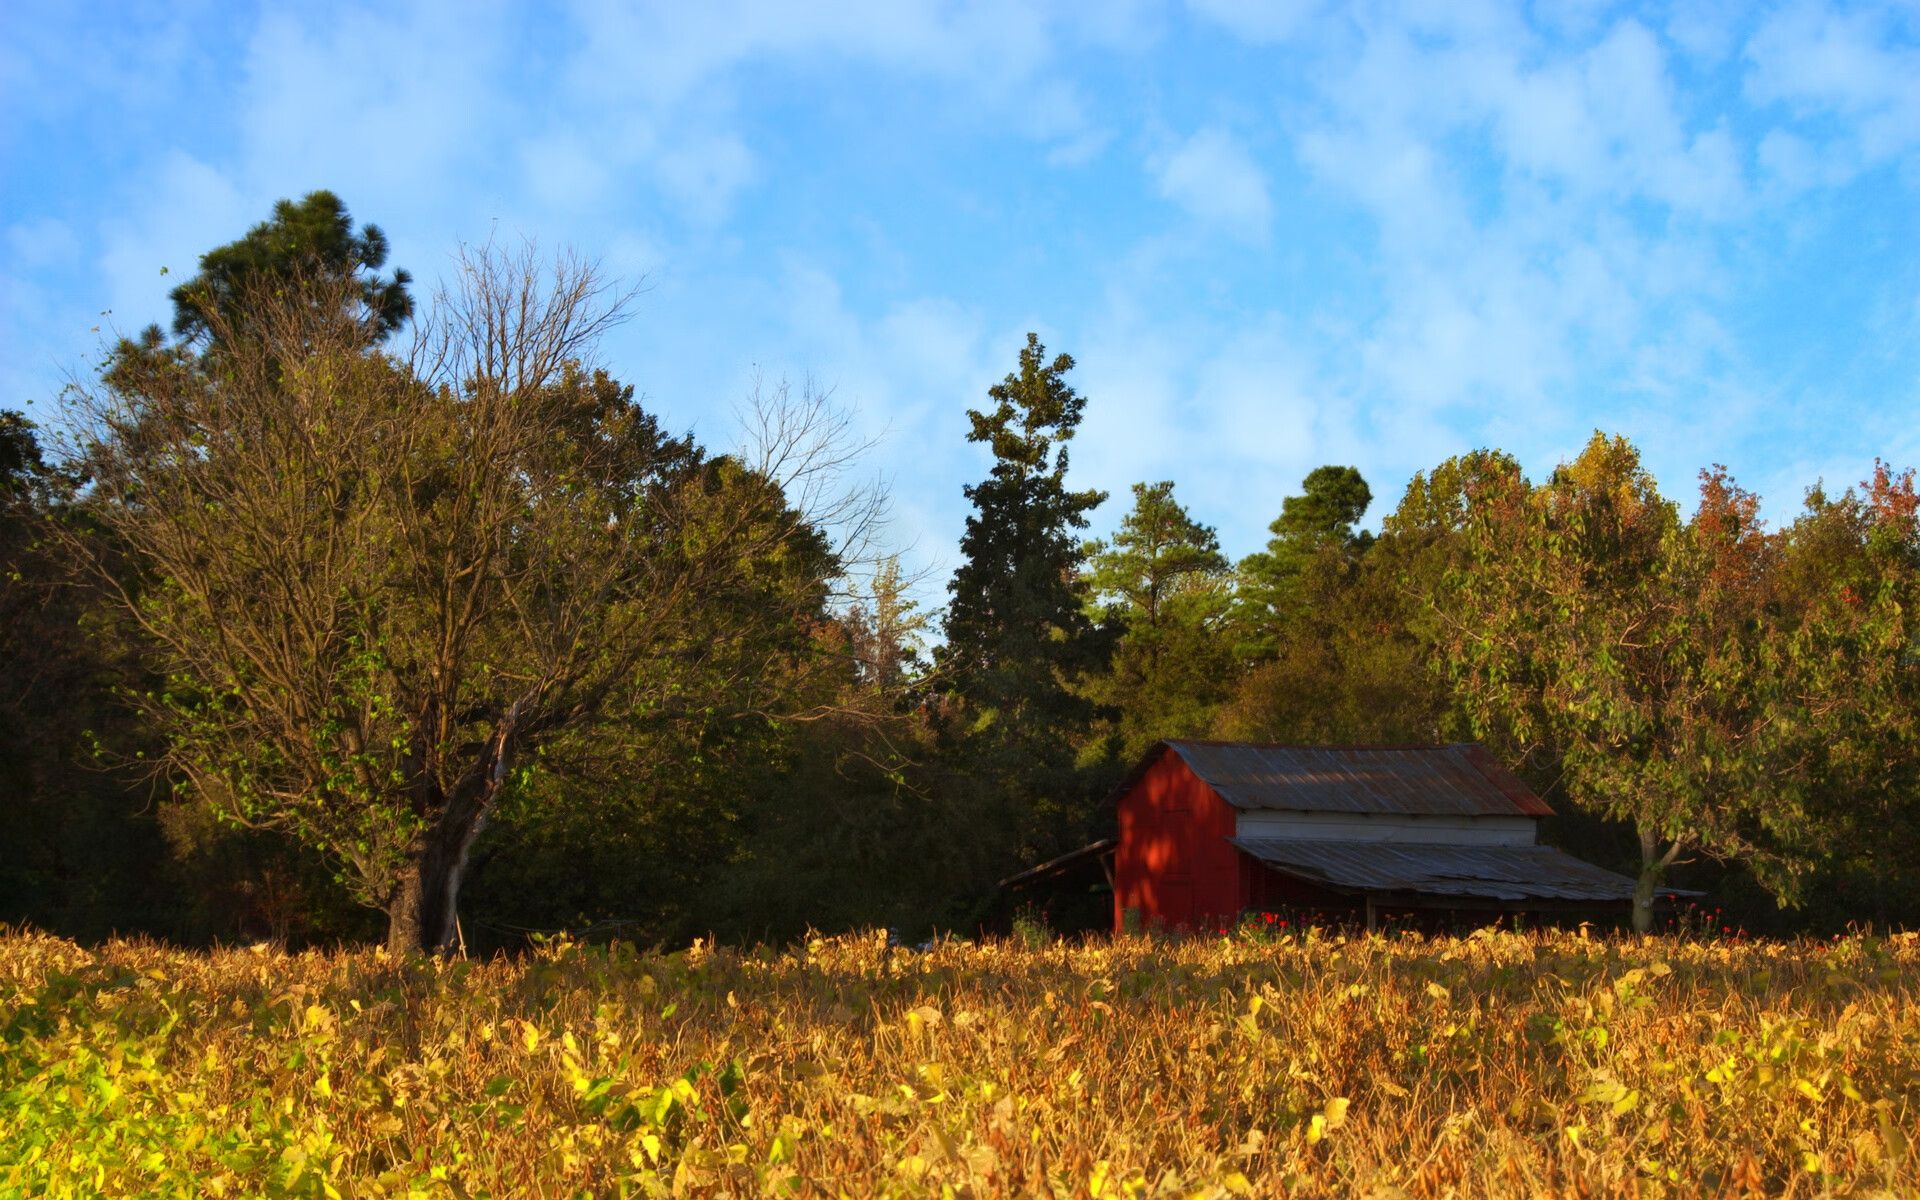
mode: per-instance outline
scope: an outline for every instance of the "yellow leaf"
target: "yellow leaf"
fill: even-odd
[[[1311,1117],[1307,1132],[1307,1140],[1310,1145],[1320,1142],[1324,1137],[1327,1126],[1327,1121],[1324,1115],[1316,1113]]]
[[[1350,1104],[1350,1099],[1343,1097],[1337,1097],[1328,1100],[1323,1109],[1326,1127],[1330,1129],[1339,1127],[1344,1124]]]

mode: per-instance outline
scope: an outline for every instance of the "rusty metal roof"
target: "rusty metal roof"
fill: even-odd
[[[1635,881],[1543,845],[1493,845],[1479,846],[1254,838],[1232,838],[1231,843],[1274,869],[1316,883],[1353,891],[1414,893],[1510,900],[1631,901]],[[1661,895],[1695,894],[1662,888]]]
[[[1195,774],[1235,808],[1340,813],[1482,816],[1547,816],[1553,811],[1521,781],[1477,744],[1405,746],[1286,746],[1170,739],[1161,744],[1178,754]]]

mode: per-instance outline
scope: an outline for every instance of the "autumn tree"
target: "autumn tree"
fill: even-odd
[[[1826,891],[1835,921],[1911,922],[1920,911],[1920,617],[1920,495],[1915,495],[1914,474],[1877,463],[1870,479],[1836,497],[1817,486],[1809,491],[1804,511],[1779,534],[1775,554],[1769,663],[1780,694],[1798,698],[1796,756],[1779,767],[1810,779],[1805,820],[1830,831],[1817,882]]]
[[[115,585],[165,684],[138,699],[168,740],[161,768],[236,822],[282,828],[336,860],[359,898],[385,912],[393,950],[442,949],[454,937],[457,900],[475,839],[506,803],[535,794],[548,766],[670,722],[734,713],[779,716],[790,697],[772,689],[813,653],[808,633],[839,564],[819,524],[837,514],[797,511],[790,495],[823,495],[819,476],[838,460],[806,413],[774,421],[765,453],[710,457],[688,439],[667,434],[626,387],[592,365],[593,348],[620,308],[589,268],[472,251],[402,353],[383,350],[390,314],[355,272],[236,279],[223,303],[201,307],[205,346],[122,358],[98,386],[70,397],[78,451],[93,479],[88,509],[142,569],[140,586]]]
[[[1631,824],[1641,855],[1633,917],[1636,930],[1650,928],[1653,901],[1669,867],[1690,851],[1741,859],[1785,902],[1798,896],[1807,867],[1821,851],[1822,826],[1810,818],[1810,800],[1822,782],[1806,755],[1820,699],[1793,683],[1793,618],[1770,605],[1775,543],[1759,524],[1756,499],[1718,471],[1704,475],[1699,509],[1689,524],[1659,492],[1630,443],[1596,434],[1581,454],[1534,488],[1512,467],[1474,478],[1465,494],[1464,554],[1442,590],[1439,653],[1477,732],[1500,743],[1511,756],[1549,759],[1569,800],[1589,812]]]
[[[1159,738],[1204,735],[1232,679],[1232,660],[1222,631],[1230,598],[1229,571],[1214,529],[1194,520],[1175,497],[1172,481],[1133,485],[1134,503],[1110,541],[1089,543],[1086,582],[1101,618],[1115,629],[1118,638],[1107,670],[1092,680],[1091,695],[1114,712],[1118,752],[1130,761]]]
[[[924,633],[930,621],[910,594],[910,581],[902,571],[898,554],[883,557],[864,590],[849,606],[844,622],[858,683],[871,692],[898,693],[924,665],[921,655],[924,645]]]

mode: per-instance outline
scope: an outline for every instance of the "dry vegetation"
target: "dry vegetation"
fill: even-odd
[[[1913,1139],[1920,1116],[1920,937],[1781,943],[1591,940],[1571,934],[1353,938],[1310,932],[1273,941],[1137,939],[1040,949],[955,943],[916,953],[857,938],[753,955],[699,948],[671,955],[559,946],[514,961],[397,963],[376,952],[284,955],[264,947],[200,954],[123,941],[92,950],[35,934],[0,938],[0,1195],[564,1196],[681,1194],[1174,1196],[1913,1195],[1920,1191]]]

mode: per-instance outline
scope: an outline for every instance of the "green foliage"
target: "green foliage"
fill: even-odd
[[[18,413],[0,412],[0,848],[0,920],[23,920],[76,937],[101,937],[116,929],[155,928],[179,936],[194,933],[169,885],[166,848],[155,815],[155,800],[162,792],[137,778],[101,770],[101,749],[132,755],[150,746],[147,731],[127,721],[113,702],[113,688],[137,676],[122,631],[103,618],[100,595],[78,577],[61,544],[63,537],[89,534],[72,507],[77,480],[62,465],[47,460],[35,426]]]
[[[1321,466],[1305,476],[1302,494],[1285,499],[1281,515],[1270,525],[1271,538],[1265,551],[1250,555],[1239,564],[1234,618],[1239,631],[1241,657],[1255,662],[1274,656],[1285,630],[1300,617],[1307,602],[1304,578],[1314,560],[1328,553],[1350,560],[1366,553],[1373,535],[1354,529],[1372,502],[1371,490],[1355,467]]]
[[[159,683],[137,698],[167,740],[166,766],[201,800],[241,825],[277,827],[331,860],[359,899],[388,913],[395,947],[448,945],[459,883],[475,841],[526,769],[568,749],[592,757],[595,739],[657,734],[667,748],[710,719],[762,720],[787,708],[780,681],[823,666],[810,635],[840,566],[820,533],[787,502],[781,481],[736,457],[709,458],[688,439],[668,436],[622,384],[579,363],[608,318],[591,275],[492,256],[465,259],[462,288],[414,358],[403,362],[378,351],[379,328],[336,318],[360,287],[359,277],[254,275],[237,282],[245,319],[204,307],[210,349],[121,356],[96,390],[72,398],[88,431],[89,511],[110,529],[149,581],[121,598],[147,641]],[[788,457],[809,452],[805,427],[786,427]]]
[[[1228,566],[1212,529],[1193,520],[1173,495],[1172,481],[1133,485],[1134,503],[1110,543],[1090,543],[1086,580],[1105,625],[1118,636],[1107,670],[1089,682],[1088,693],[1113,715],[1114,752],[1129,764],[1160,738],[1205,734],[1231,682],[1233,663],[1223,629],[1230,599]]]
[[[1846,605],[1796,603],[1781,590],[1781,542],[1757,521],[1757,500],[1717,471],[1704,473],[1700,508],[1689,523],[1659,493],[1628,442],[1596,435],[1581,454],[1536,488],[1510,469],[1482,474],[1470,485],[1461,556],[1439,593],[1440,655],[1476,732],[1514,757],[1551,761],[1567,799],[1588,811],[1631,824],[1640,836],[1642,895],[1690,848],[1741,861],[1784,903],[1800,899],[1811,867],[1833,848],[1841,826],[1821,801],[1878,780],[1912,759],[1911,749],[1883,741],[1840,766],[1860,725],[1884,731],[1911,679],[1902,659],[1910,637],[1893,612],[1907,581],[1883,581],[1884,609],[1854,615]],[[1910,522],[1888,538],[1911,539]]]
[[[306,288],[314,278],[350,281],[360,312],[353,315],[368,322],[376,338],[383,339],[400,329],[413,314],[409,272],[397,268],[389,278],[378,275],[388,256],[388,241],[378,226],[364,225],[357,234],[345,205],[334,193],[319,189],[297,202],[285,198],[276,203],[271,219],[253,227],[243,238],[202,255],[199,274],[172,290],[173,334],[189,344],[211,338],[217,325],[230,331],[247,326],[250,294],[264,283],[277,288]]]
[[[1292,619],[1273,628],[1267,658],[1243,674],[1216,718],[1213,734],[1226,739],[1304,744],[1436,742],[1458,737],[1447,688],[1427,667],[1432,643],[1422,625],[1422,577],[1429,574],[1431,548],[1388,532],[1358,561],[1336,547],[1324,547],[1308,561],[1295,583],[1297,604]]]
[[[988,445],[995,459],[988,478],[963,490],[975,509],[967,521],[945,623],[946,640],[936,658],[966,725],[966,774],[1006,802],[1028,852],[1069,839],[1086,816],[1073,769],[1076,747],[1094,716],[1094,706],[1076,687],[1101,662],[1103,646],[1086,611],[1087,586],[1079,572],[1086,553],[1077,535],[1105,493],[1067,489],[1068,450],[1085,402],[1065,378],[1074,361],[1062,353],[1049,362],[1036,335],[1029,334],[1016,371],[988,390],[992,408],[970,412],[969,440]]]

